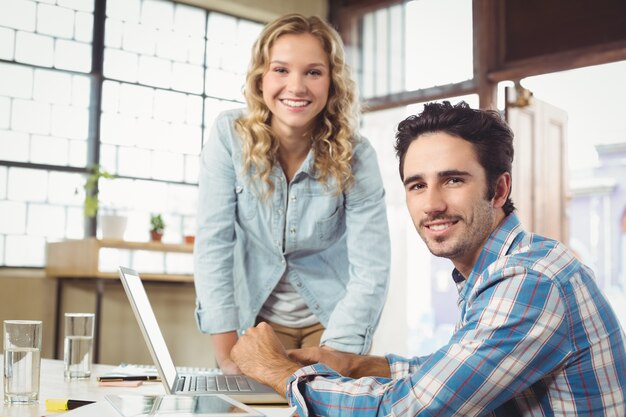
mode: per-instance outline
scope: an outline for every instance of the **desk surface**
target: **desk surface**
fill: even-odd
[[[104,398],[105,395],[116,394],[159,395],[166,393],[161,382],[145,382],[138,388],[114,387],[99,387],[95,377],[113,369],[113,365],[94,365],[92,379],[68,382],[63,379],[63,361],[42,358],[40,391],[38,404],[24,406],[24,405],[8,406],[0,401],[0,417],[32,417],[51,416],[96,415],[100,417],[120,417]],[[46,413],[44,401],[49,398],[62,398],[97,401],[97,403],[65,413]],[[260,410],[270,417],[288,417],[293,413],[292,408],[278,407],[265,407]],[[0,360],[4,359],[0,355]]]

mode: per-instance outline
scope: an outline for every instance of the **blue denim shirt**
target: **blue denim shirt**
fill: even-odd
[[[369,350],[373,333],[379,321],[388,288],[390,260],[390,245],[383,186],[375,152],[367,140],[360,138],[354,146],[353,171],[355,182],[347,192],[336,194],[333,181],[325,188],[317,178],[311,151],[289,185],[280,166],[275,166],[271,174],[276,190],[264,201],[254,190],[265,185],[243,173],[241,138],[235,130],[235,120],[243,114],[243,110],[232,110],[223,113],[217,118],[201,155],[199,186],[198,225],[194,252],[195,256],[196,318],[201,331],[212,334],[236,330],[240,332],[253,325],[260,309],[284,274],[325,328],[321,343],[339,350],[362,354]]]

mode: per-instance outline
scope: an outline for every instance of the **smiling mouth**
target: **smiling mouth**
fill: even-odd
[[[434,231],[440,231],[444,230],[448,228],[453,224],[451,223],[445,223],[447,224],[442,224],[427,226],[430,229]]]
[[[457,220],[452,220],[454,221],[450,221],[443,223],[429,224],[425,224],[424,227],[432,231],[436,232],[440,232],[446,230],[454,225],[459,221]]]
[[[311,102],[307,100],[297,100],[281,99],[280,102],[289,107],[297,108],[301,108],[306,106],[310,104]]]

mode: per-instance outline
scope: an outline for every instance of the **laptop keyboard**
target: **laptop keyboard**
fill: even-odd
[[[245,377],[234,375],[186,375],[179,378],[181,391],[186,392],[202,392],[207,391],[230,392],[242,392],[251,391],[251,387]]]

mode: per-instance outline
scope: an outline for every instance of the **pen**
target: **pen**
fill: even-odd
[[[46,411],[63,411],[70,410],[86,405],[96,402],[94,401],[78,400],[66,399],[46,399],[45,404],[46,402]]]
[[[113,381],[117,382],[122,381],[155,381],[159,379],[159,377],[155,375],[154,376],[142,375],[130,375],[128,376],[100,376],[96,379],[101,382],[106,381],[114,382]]]

